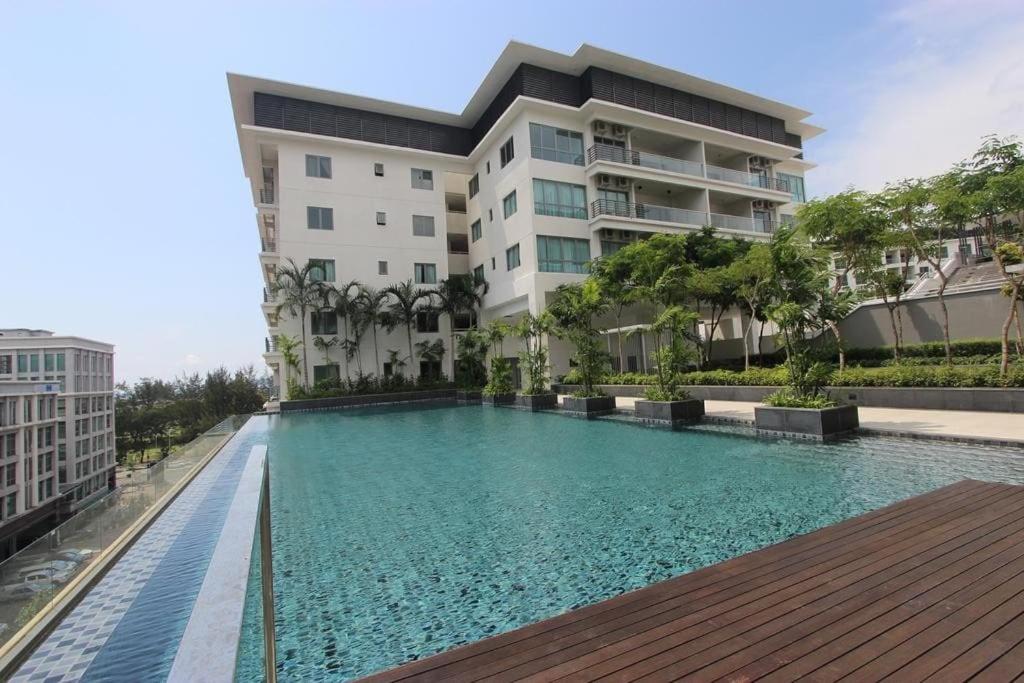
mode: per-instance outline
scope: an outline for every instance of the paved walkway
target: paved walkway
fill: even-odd
[[[950,438],[957,437],[1006,441],[1019,441],[1024,446],[1024,415],[1015,413],[907,409],[859,407],[860,426],[866,429],[899,433],[908,433]],[[754,407],[761,404],[752,402],[706,400],[705,407],[707,416],[752,422],[754,418]],[[632,409],[635,398],[619,397],[617,403],[618,408]]]

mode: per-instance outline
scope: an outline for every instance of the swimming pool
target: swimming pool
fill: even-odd
[[[964,478],[1024,483],[1024,453],[927,441],[863,437],[832,444],[746,438],[741,429],[705,428],[674,432],[601,420],[588,422],[557,415],[475,406],[426,408],[383,408],[289,415],[272,421],[269,435],[279,673],[281,680],[346,680],[504,631],[750,551]],[[255,610],[247,612],[238,680],[252,680],[258,676],[261,636]]]

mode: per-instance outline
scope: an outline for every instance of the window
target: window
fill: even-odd
[[[431,237],[435,236],[434,217],[430,216],[413,215],[412,219],[413,227],[413,235]]]
[[[491,265],[492,271],[496,270],[496,261],[495,257],[492,257],[491,260]]]
[[[590,262],[590,240],[538,235],[537,239],[538,259],[538,269],[542,272],[575,273],[580,274],[589,272]]]
[[[309,177],[329,179],[332,177],[331,158],[325,156],[305,155],[306,165],[306,176]]]
[[[65,354],[62,352],[58,352],[56,355],[56,369],[59,373],[65,371]]]
[[[46,353],[44,356],[44,371],[49,372],[53,372],[55,368],[55,359],[54,354]]]
[[[940,250],[940,258],[945,259],[949,257],[949,248],[947,245],[943,245]]]
[[[583,166],[584,162],[584,150],[582,133],[534,123],[530,123],[531,156],[535,158]]]
[[[311,265],[310,276],[312,280],[316,281],[335,282],[335,261],[332,259],[310,259],[309,264]]]
[[[30,354],[30,369],[32,373],[39,373],[39,354]]]
[[[439,315],[436,313],[421,311],[416,314],[416,331],[421,333],[439,332]]]
[[[13,370],[12,367],[12,355],[4,355],[0,357],[0,374],[11,374]]]
[[[333,230],[333,208],[307,206],[307,228],[317,230]]]
[[[514,138],[510,137],[500,148],[500,167],[503,168],[514,159],[514,146],[513,142]]]
[[[337,314],[333,311],[313,311],[311,314],[311,333],[315,335],[333,335],[337,334]]]
[[[17,359],[17,373],[28,373],[28,359],[27,355],[23,354],[18,354]]]
[[[380,226],[386,225],[386,213],[379,210],[376,214],[376,224]]]
[[[777,178],[788,183],[789,190],[792,196],[792,201],[802,203],[806,201],[805,197],[804,180],[802,177],[784,173],[778,172],[776,174]]]
[[[489,174],[491,169],[490,168],[490,163],[491,162],[487,161],[485,167],[486,165],[486,173]]]
[[[546,180],[533,179],[534,213],[541,215],[583,219],[587,219],[586,193],[585,186]]]
[[[436,284],[437,280],[436,269],[436,264],[430,263],[414,263],[414,282],[417,284]]]
[[[11,463],[6,466],[5,475],[6,486],[14,486],[16,483],[16,463]]]
[[[471,224],[471,240],[474,242],[478,240],[482,237],[482,225],[480,220],[478,219]],[[2,368],[0,368],[0,372],[2,372]]]
[[[493,209],[490,209],[488,210],[489,222],[493,222]]]
[[[506,250],[506,262],[507,270],[510,271],[520,266],[520,254],[519,243]]]
[[[474,174],[470,180],[468,186],[469,198],[473,198],[477,194],[479,193],[479,178],[478,174]]]
[[[411,169],[412,185],[411,185],[413,189],[433,190],[433,175],[431,170],[418,169],[415,168]]]
[[[377,177],[384,177],[384,164],[378,162],[374,164],[374,175]]]
[[[503,215],[505,219],[516,213],[517,209],[517,201],[516,192],[515,190],[503,199]]]
[[[473,269],[473,273],[474,283],[478,285],[484,283],[484,266],[481,264]]]
[[[378,261],[378,275],[388,275],[388,261]]]
[[[594,143],[623,149],[625,148],[625,141],[617,139],[594,135]]]
[[[338,380],[340,376],[339,368],[338,364],[328,364],[324,365],[313,365],[314,384],[326,380]]]

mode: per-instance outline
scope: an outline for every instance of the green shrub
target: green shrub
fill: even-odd
[[[687,385],[740,386],[773,386],[786,384],[789,378],[787,370],[783,367],[776,368],[752,368],[747,371],[714,370],[690,372],[680,375],[680,383]]]
[[[687,400],[691,398],[691,394],[684,390],[678,388],[668,391],[663,390],[657,385],[646,386],[645,393],[645,399],[651,401],[676,401]]]
[[[837,406],[836,402],[824,396],[798,396],[789,388],[783,388],[765,397],[763,401],[766,405],[775,407],[822,409]]]
[[[1001,339],[966,339],[952,342],[951,349],[954,357],[1001,354]],[[905,358],[925,357],[941,359],[945,357],[944,343],[940,341],[904,345],[901,355]],[[884,360],[893,358],[893,351],[891,346],[883,346],[867,348],[851,348],[846,351],[846,358],[848,362],[871,360]]]
[[[418,390],[447,389],[453,386],[444,375],[436,378],[421,376],[414,380],[402,375],[393,375],[385,377],[379,377],[364,374],[350,379],[334,379],[321,381],[308,390],[298,386],[289,396],[290,399],[312,399],[327,398]]]

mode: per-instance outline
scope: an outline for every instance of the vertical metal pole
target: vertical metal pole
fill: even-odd
[[[266,457],[264,465],[263,488],[261,497],[260,518],[260,553],[262,596],[262,605],[265,657],[266,683],[276,683],[276,639],[272,555],[270,483],[269,457]]]
[[[640,331],[640,340],[642,363],[643,371],[646,375],[647,371],[647,355],[645,341],[645,332],[642,328]]]

